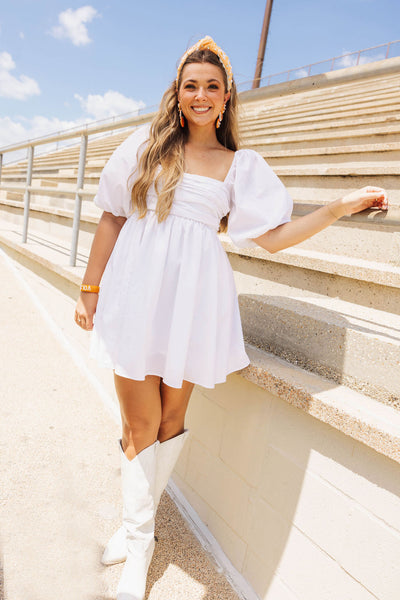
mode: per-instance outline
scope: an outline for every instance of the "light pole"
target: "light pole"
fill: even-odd
[[[260,86],[260,82],[265,52],[268,33],[271,14],[272,10],[273,0],[267,0],[264,17],[259,47],[258,53],[255,73],[252,86],[252,89],[258,88]]]

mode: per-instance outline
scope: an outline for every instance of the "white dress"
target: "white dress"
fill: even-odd
[[[91,338],[90,355],[102,366],[114,369],[117,375],[141,381],[148,374],[160,376],[168,386],[181,388],[183,379],[210,389],[225,381],[228,374],[243,368],[250,362],[245,350],[237,293],[231,266],[217,233],[221,218],[229,212],[228,233],[234,244],[240,247],[257,247],[252,239],[281,224],[290,221],[293,202],[283,184],[259,154],[249,149],[237,150],[225,182],[199,175],[185,173],[176,189],[172,209],[165,221],[158,223],[155,211],[157,197],[152,186],[147,197],[148,212],[144,218],[138,220],[136,211],[130,215],[130,190],[133,179],[128,177],[137,166],[137,150],[148,137],[149,125],[134,131],[115,151],[102,171],[98,191],[94,201],[97,206],[117,216],[127,217],[118,237],[103,274]]]

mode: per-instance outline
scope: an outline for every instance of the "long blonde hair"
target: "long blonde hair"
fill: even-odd
[[[166,219],[171,209],[176,187],[184,172],[184,145],[188,136],[188,126],[185,119],[185,125],[182,129],[179,121],[176,85],[175,80],[164,94],[158,111],[151,124],[148,144],[142,154],[138,166],[138,175],[132,188],[131,197],[133,211],[137,210],[139,214],[139,219],[144,217],[147,212],[146,196],[153,181],[158,198],[155,210],[159,223]],[[216,130],[217,138],[222,145],[234,151],[238,148],[237,90],[233,81],[222,122],[220,128]],[[224,78],[225,92],[227,88],[226,73],[220,62],[218,56],[209,50],[199,50],[190,54],[183,65],[178,83],[178,90],[181,84],[181,76],[185,65],[191,63],[210,63],[219,67]],[[228,219],[228,214],[221,219],[219,231],[226,231]],[[161,169],[157,172],[160,165]]]

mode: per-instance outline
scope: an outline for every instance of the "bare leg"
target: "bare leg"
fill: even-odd
[[[161,442],[183,433],[184,429],[184,420],[189,401],[194,385],[193,383],[184,380],[181,388],[174,388],[166,385],[161,378],[160,387],[161,400],[162,408],[161,421],[159,426],[157,439]]]
[[[120,409],[122,422],[122,446],[125,454],[129,460],[132,460],[137,454],[157,440],[157,436],[161,420],[161,410],[160,377],[151,375],[147,375],[144,381],[133,380],[119,376],[114,373],[114,378],[115,386],[120,405]]]

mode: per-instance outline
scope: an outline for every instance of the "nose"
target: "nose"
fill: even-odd
[[[204,99],[206,97],[205,90],[204,88],[200,86],[197,91],[196,95],[196,99]]]

